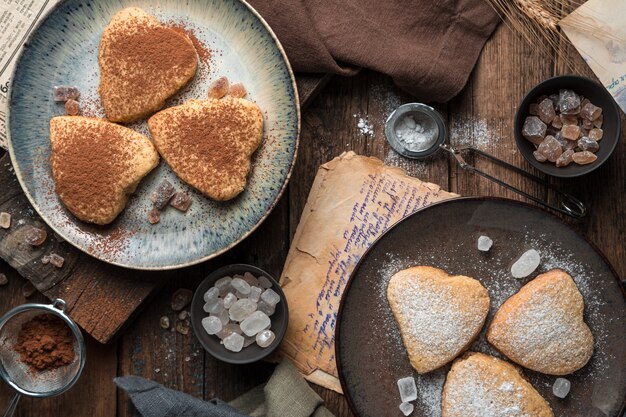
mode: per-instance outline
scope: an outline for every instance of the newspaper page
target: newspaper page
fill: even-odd
[[[0,0],[0,147],[7,149],[6,132],[6,117],[7,93],[16,58],[20,51],[25,41],[36,26],[38,22],[58,0]]]
[[[290,317],[289,326],[280,353],[290,358],[309,381],[341,393],[335,359],[334,339],[337,315],[342,294],[348,280],[360,258],[375,240],[399,220],[432,203],[458,196],[442,190],[439,186],[409,176],[401,169],[384,165],[382,161],[348,152],[321,166],[315,179],[291,246],[281,278],[281,284],[289,301]]]
[[[605,87],[612,95],[622,110],[626,113],[626,25],[626,2],[622,0],[589,0],[573,12],[560,21],[559,25],[593,71]]]

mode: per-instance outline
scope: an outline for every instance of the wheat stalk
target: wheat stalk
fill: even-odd
[[[572,8],[580,5],[580,0],[486,0],[512,30],[520,35],[531,45],[546,44],[555,51],[564,61],[567,66],[572,67],[570,60],[562,54],[561,39],[559,28],[559,22]]]

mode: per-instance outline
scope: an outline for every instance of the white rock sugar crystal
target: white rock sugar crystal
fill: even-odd
[[[244,320],[241,322],[240,326],[243,333],[250,337],[254,336],[258,333],[263,330],[269,325],[271,325],[271,320],[264,312],[256,311],[251,314]]]
[[[261,295],[261,300],[271,306],[274,306],[280,302],[280,296],[275,291],[270,288],[271,289],[266,289]]]
[[[266,315],[271,316],[275,313],[275,306],[270,305],[264,302],[265,301],[260,301],[258,304],[258,310],[264,312]]]
[[[215,301],[216,301],[220,294],[220,290],[216,287],[213,287],[206,291],[203,297],[205,303],[211,303]]]
[[[219,298],[215,300],[214,301],[205,303],[203,307],[204,311],[208,313],[217,314],[224,310],[224,300],[220,298]]]
[[[258,279],[251,274],[250,272],[246,272],[243,277],[244,280],[252,287],[256,286],[257,287],[260,285]]]
[[[237,296],[230,292],[224,297],[224,306],[226,309],[230,309],[235,302],[237,301]]]
[[[238,352],[242,350],[244,343],[244,337],[236,333],[232,333],[232,334],[225,338],[223,340],[224,347],[229,351]]]
[[[413,116],[408,115],[401,119],[396,126],[395,130],[395,134],[398,140],[410,151],[424,151],[432,146],[436,139],[436,132],[432,129],[428,129],[416,122]]]
[[[244,336],[244,341],[243,346],[244,348],[249,346],[255,343],[256,340],[255,337],[252,337]]]
[[[252,286],[250,289],[250,294],[249,292],[248,298],[256,302],[258,302],[263,291],[260,287],[256,286]]]
[[[414,409],[414,405],[408,402],[404,402],[400,404],[399,408],[401,412],[402,412],[404,416],[408,416],[413,413]]]
[[[210,335],[214,335],[221,331],[223,326],[221,320],[217,317],[213,316],[209,316],[202,319],[201,323],[206,332]]]
[[[250,286],[247,282],[240,278],[234,278],[231,283],[231,286],[238,292],[244,295],[246,295],[250,293]]]
[[[237,323],[233,323],[231,322],[224,326],[221,331],[216,334],[218,338],[223,339],[234,333],[240,334],[242,333],[240,327]]]
[[[230,319],[229,318],[229,314],[228,310],[224,309],[223,310],[216,314],[212,314],[210,315],[219,318],[223,326],[224,326],[229,323]]]
[[[520,258],[512,265],[511,269],[511,273],[514,278],[524,278],[528,276],[536,270],[540,263],[540,254],[534,249],[530,249],[520,256]]]
[[[267,277],[263,276],[259,276],[258,281],[260,286],[265,289],[273,287],[271,282]]]
[[[554,383],[552,388],[553,392],[553,394],[559,398],[565,398],[569,393],[571,386],[571,385],[570,381],[564,378],[557,378]]]
[[[218,288],[220,292],[221,296],[222,295],[228,294],[227,293],[231,287],[232,278],[228,276],[219,279],[216,281],[214,286]]]
[[[270,346],[275,339],[276,337],[274,333],[270,330],[264,330],[256,334],[256,342],[260,347],[265,348]]]
[[[486,252],[490,250],[490,249],[493,244],[493,240],[487,236],[482,235],[478,238],[477,245],[478,250]]]
[[[230,319],[234,321],[241,322],[251,314],[257,310],[257,303],[249,299],[245,298],[239,300],[235,302],[229,310]]]
[[[397,383],[400,394],[401,400],[403,402],[408,402],[413,401],[417,399],[417,389],[415,381],[413,377],[406,377],[398,380]]]

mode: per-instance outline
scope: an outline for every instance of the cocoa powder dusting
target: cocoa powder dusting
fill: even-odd
[[[208,69],[209,63],[212,55],[211,51],[203,42],[199,40],[195,33],[193,29],[186,27],[182,24],[179,23],[177,24],[170,23],[169,25],[171,28],[179,33],[186,35],[191,41],[195,48],[199,58],[202,65]]]
[[[20,355],[20,360],[26,364],[34,371],[40,371],[53,369],[70,364],[74,359],[75,354],[74,349],[74,338],[71,330],[62,319],[52,314],[42,314],[35,317],[23,324],[18,336],[17,342],[14,348]]]

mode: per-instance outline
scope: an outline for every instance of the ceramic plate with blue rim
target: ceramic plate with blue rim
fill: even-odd
[[[18,178],[31,203],[48,225],[74,246],[103,261],[134,269],[169,269],[194,264],[214,257],[234,246],[254,230],[267,216],[277,203],[286,186],[296,157],[300,124],[299,106],[294,77],[281,45],[263,19],[245,2],[238,0],[104,0],[65,0],[55,7],[31,35],[16,65],[9,93],[8,124],[9,152]],[[75,218],[63,205],[56,194],[50,164],[49,120],[54,116],[65,114],[64,106],[53,101],[52,90],[55,85],[74,85],[82,91],[80,100],[84,115],[104,117],[97,90],[99,81],[97,54],[100,36],[115,12],[130,6],[140,7],[160,21],[183,29],[211,51],[210,58],[201,59],[196,78],[182,91],[172,98],[166,106],[177,105],[190,98],[205,98],[211,81],[221,76],[227,76],[231,82],[242,82],[248,91],[247,98],[256,102],[264,113],[265,127],[263,143],[253,157],[253,165],[245,191],[230,202],[216,202],[206,198],[180,181],[164,161],[143,180],[123,211],[114,222],[106,226],[89,225]],[[163,212],[159,223],[152,226],[146,219],[151,206],[149,195],[163,179],[168,179],[179,190],[189,192],[193,203],[186,214],[169,207]],[[143,134],[148,132],[146,120],[127,125]]]

